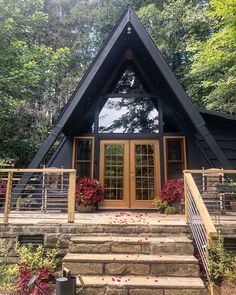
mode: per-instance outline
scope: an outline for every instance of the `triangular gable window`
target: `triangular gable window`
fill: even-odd
[[[118,94],[129,94],[142,93],[146,93],[145,88],[136,74],[131,67],[128,67],[124,72],[120,79],[117,83],[113,91],[111,92]]]
[[[99,115],[99,132],[102,133],[159,133],[159,113],[153,103],[151,98],[147,97],[137,98],[139,97],[120,97],[116,97],[108,98],[106,102]]]

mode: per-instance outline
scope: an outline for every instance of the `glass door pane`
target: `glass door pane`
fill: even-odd
[[[104,157],[105,155],[104,164],[104,185],[105,199],[108,200],[123,200],[124,196],[123,187],[124,189],[124,144],[105,144],[104,149]]]
[[[152,202],[155,196],[159,191],[160,186],[159,167],[159,148],[158,141],[150,140],[138,140],[136,141],[131,141],[131,149],[130,153],[131,161],[131,190],[132,198],[131,203],[132,207],[146,208],[147,207],[152,208]]]
[[[104,189],[105,196],[101,207],[109,207],[128,206],[129,200],[129,195],[127,192],[129,187],[128,178],[128,148],[129,144],[128,141],[107,141],[109,140],[101,142],[100,172],[100,181]]]

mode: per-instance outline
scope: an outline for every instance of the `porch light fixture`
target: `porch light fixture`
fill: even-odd
[[[129,36],[132,32],[132,29],[130,25],[128,28],[127,26],[127,33]]]

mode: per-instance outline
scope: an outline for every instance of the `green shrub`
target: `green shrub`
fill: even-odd
[[[235,282],[236,280],[236,257],[234,257],[228,253],[226,251],[224,247],[224,240],[221,236],[220,238],[212,240],[209,241],[209,244],[207,248],[207,257],[208,267],[210,278],[213,284],[217,285],[221,285],[224,282]]]
[[[178,211],[178,209],[174,206],[169,205],[165,208],[164,213],[169,214],[176,214]]]
[[[158,209],[160,209],[164,210],[168,207],[168,203],[165,201],[161,201],[159,197],[157,197],[153,199],[153,205]]]
[[[9,255],[8,255],[10,248],[6,240],[0,240],[0,260],[1,258],[0,267],[0,294],[10,294],[8,293],[14,294],[14,291],[18,282],[18,273],[19,269],[17,264],[14,264],[10,263]]]
[[[15,264],[10,263],[9,254],[10,247],[5,240],[1,240],[0,243],[1,262],[0,263],[0,295],[11,294],[17,294],[15,290],[24,290],[25,294],[32,294],[27,285],[31,277],[35,274],[40,275],[37,283],[41,284],[41,278],[44,278],[55,271],[57,263],[57,257],[59,253],[59,243],[58,241],[54,249],[46,249],[41,245],[37,247],[34,247],[30,244],[26,246],[21,246],[18,244],[16,245],[15,250],[19,258],[19,262]],[[48,283],[46,282],[43,287],[50,289]],[[27,272],[27,276],[25,275]],[[19,281],[21,282],[19,285]]]

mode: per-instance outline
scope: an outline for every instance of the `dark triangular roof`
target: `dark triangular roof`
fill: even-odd
[[[164,78],[166,82],[191,120],[197,132],[201,134],[204,139],[218,160],[224,168],[231,168],[231,165],[223,152],[220,148],[212,135],[207,128],[204,120],[199,112],[193,104],[167,64],[147,32],[130,6],[128,6],[116,25],[112,31],[88,69],[86,73],[66,105],[59,116],[50,134],[40,148],[37,154],[31,163],[29,168],[38,167],[50,148],[69,120],[73,112],[78,105],[81,99],[89,87],[93,82],[100,69],[102,68],[109,54],[114,48],[115,46],[119,46],[118,40],[124,30],[127,29],[127,25],[131,25],[137,34],[148,53]]]

